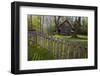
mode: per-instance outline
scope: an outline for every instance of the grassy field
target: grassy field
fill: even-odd
[[[73,38],[70,36],[57,35],[54,35],[54,37],[66,40],[67,41],[87,41],[87,36],[83,35],[77,35],[78,37],[77,38]]]
[[[59,35],[54,35],[54,37],[64,40],[67,42],[72,42],[76,43],[80,42],[82,44],[87,47],[87,44],[88,40],[87,36],[83,35],[78,35],[77,34],[78,38],[73,38],[70,36],[65,36],[61,35],[63,36]]]
[[[52,54],[51,55],[49,51],[48,53],[48,50],[43,48],[38,45],[31,45],[33,46],[29,46],[28,49],[28,60],[48,60],[46,59],[50,60],[48,59],[54,59],[53,55]]]

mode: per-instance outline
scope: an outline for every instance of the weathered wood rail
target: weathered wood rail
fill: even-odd
[[[50,54],[54,54],[52,55],[56,58],[54,59],[71,59],[76,58],[74,59],[79,58],[87,58],[87,48],[86,47],[88,46],[86,46],[80,42],[68,41],[66,41],[62,39],[51,36],[48,36],[40,32],[32,31],[28,31],[28,35],[29,37],[27,38],[30,38],[29,41],[32,41],[33,46],[35,44],[37,44],[43,48],[47,49]],[[39,57],[35,56],[33,57],[37,57],[37,58]]]

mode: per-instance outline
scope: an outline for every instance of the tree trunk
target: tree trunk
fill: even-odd
[[[77,38],[78,36],[77,37],[77,32],[75,30],[72,34],[72,38]]]
[[[78,38],[77,34],[80,30],[81,24],[81,17],[78,17],[78,19],[76,18],[74,25],[73,24],[74,28],[72,34],[72,38]]]

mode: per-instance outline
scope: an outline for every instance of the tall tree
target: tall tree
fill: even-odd
[[[56,33],[59,33],[59,25],[61,16],[54,16],[55,25]]]
[[[72,23],[72,36],[73,38],[77,38],[77,35],[79,31],[80,33],[81,21],[81,17],[76,17],[74,23],[73,25]]]
[[[28,18],[28,30],[32,30],[32,15],[28,15],[27,20]]]

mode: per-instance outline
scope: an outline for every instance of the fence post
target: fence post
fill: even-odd
[[[54,57],[55,49],[55,45],[54,44],[55,40],[53,36],[53,40],[52,44],[53,42],[52,46],[53,44],[52,48],[54,49],[52,49],[53,55]]]
[[[69,43],[66,43],[66,56],[67,60],[69,57],[69,53],[70,49],[69,51],[70,46],[69,48]]]
[[[56,53],[58,60],[61,56],[60,52],[61,50],[61,45],[60,40],[61,39],[57,38],[57,43],[56,41],[57,45],[57,53]]]
[[[64,58],[65,52],[65,44],[64,46],[65,41],[63,39],[62,41],[62,58]]]
[[[55,58],[57,58],[56,54],[57,50],[56,51],[57,47],[57,42],[56,44],[57,39],[55,37],[54,44],[54,54]]]

